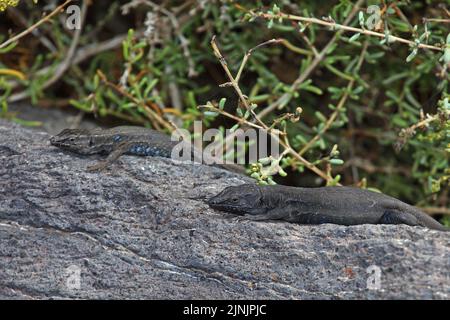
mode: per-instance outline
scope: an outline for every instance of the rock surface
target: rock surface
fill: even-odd
[[[399,298],[450,299],[450,234],[416,227],[383,225],[339,226],[335,225],[305,226],[280,222],[237,221],[222,213],[211,210],[202,200],[229,186],[243,183],[250,180],[214,167],[176,163],[168,159],[125,156],[106,171],[99,173],[86,172],[86,166],[100,157],[83,157],[61,151],[49,145],[47,136],[0,120],[0,299],[51,299],[79,298],[86,299],[132,298],[141,299],[312,299]]]

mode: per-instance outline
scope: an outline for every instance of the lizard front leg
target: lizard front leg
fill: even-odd
[[[129,149],[136,143],[132,142],[122,142],[115,147],[113,151],[109,154],[105,160],[98,161],[96,164],[88,166],[87,169],[89,171],[101,171],[114,162],[122,155],[129,151]]]

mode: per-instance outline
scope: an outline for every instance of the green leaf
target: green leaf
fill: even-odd
[[[204,114],[206,116],[215,117],[219,115],[217,112],[209,111],[205,111]]]
[[[409,62],[413,60],[417,54],[418,52],[418,48],[415,48],[408,56],[406,59],[406,62]]]
[[[220,102],[219,100],[219,105],[218,105],[220,110],[223,110],[226,102],[226,98],[221,98]]]
[[[287,173],[281,168],[280,168],[278,173],[279,173],[280,176],[285,177],[287,176]]]
[[[359,33],[357,33],[353,35],[349,40],[349,42],[353,42],[357,40],[360,36],[361,34]]]
[[[230,133],[234,133],[239,127],[239,124],[235,124],[230,130]]]
[[[316,111],[315,114],[316,118],[318,118],[318,120],[322,122],[326,122],[327,120],[325,116],[319,111]]]
[[[0,50],[0,54],[3,54],[8,52],[12,50],[17,46],[18,42],[19,41],[14,41],[16,42],[13,42],[4,48],[1,48]]]
[[[317,95],[322,95],[323,93],[323,91],[319,88],[312,85],[306,85],[308,86],[303,86],[303,88],[301,89],[303,89],[310,92],[315,93]]]
[[[344,161],[341,159],[339,159],[335,158],[337,159],[332,159],[328,162],[330,162],[330,164],[335,165],[340,165],[344,164]]]

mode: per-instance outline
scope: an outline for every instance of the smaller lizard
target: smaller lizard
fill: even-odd
[[[432,218],[415,207],[389,196],[363,189],[348,187],[301,188],[278,185],[262,186],[251,184],[245,184],[237,186],[227,187],[217,195],[208,200],[209,206],[215,209],[240,215],[247,219],[259,221],[264,220],[283,220],[303,224],[317,224],[328,223],[344,225],[371,224],[406,224],[412,226],[420,226],[443,231],[450,230]]]
[[[121,155],[126,154],[145,156],[157,156],[171,158],[173,148],[181,142],[171,140],[170,136],[155,130],[147,128],[134,126],[119,126],[108,129],[101,129],[99,128],[91,130],[81,129],[66,129],[50,139],[51,144],[65,150],[84,155],[101,154],[108,154],[107,158],[88,167],[88,171],[102,170],[118,159]],[[217,164],[212,161],[207,161],[213,165],[236,173],[245,174],[245,168],[236,164]],[[190,159],[196,162],[201,162],[201,151],[191,147],[187,142],[182,142],[187,144],[187,148],[191,151]]]

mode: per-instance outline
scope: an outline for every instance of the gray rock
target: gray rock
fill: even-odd
[[[382,299],[402,298],[450,299],[450,234],[416,227],[381,225],[342,226],[332,225],[305,226],[280,222],[239,222],[223,213],[211,210],[202,200],[229,186],[248,182],[248,179],[214,167],[177,163],[168,159],[125,156],[109,169],[100,173],[88,173],[85,168],[99,157],[83,157],[64,152],[49,145],[47,133],[39,133],[2,121],[0,128],[0,298],[51,299],[81,298],[86,299],[130,298],[145,299]]]

